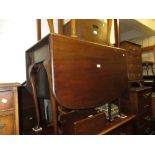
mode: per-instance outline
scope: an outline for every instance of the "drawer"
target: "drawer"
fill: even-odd
[[[136,53],[141,51],[141,48],[139,46],[135,45],[128,45],[128,50],[129,50]]]
[[[138,116],[137,119],[138,126],[139,128],[143,128],[147,126],[151,126],[150,125],[152,122],[152,113],[151,108],[149,111],[145,113]]]
[[[128,73],[128,79],[131,80],[135,80],[136,77],[134,73]]]
[[[79,135],[95,135],[100,133],[105,127],[107,121],[104,113],[96,113],[96,111],[92,110],[83,110],[75,112],[66,115],[62,115],[60,121],[63,133],[63,134],[72,135],[70,134]]]
[[[8,115],[6,116],[0,116],[0,135],[11,135],[15,134],[15,119],[14,115]]]
[[[145,126],[141,128],[140,127],[137,131],[137,134],[142,135],[147,135],[151,134],[153,130],[152,129],[150,126]]]
[[[152,93],[149,89],[148,91],[145,91],[138,94],[138,102],[139,112],[144,111],[145,111],[150,108],[152,107]]]
[[[133,64],[132,63],[128,64],[128,72],[142,73],[142,69],[141,65],[137,64]]]
[[[128,74],[128,79],[131,80],[137,80],[142,79],[142,75],[140,73],[130,72]]]
[[[0,91],[0,111],[4,111],[7,110],[14,108],[14,92],[12,91]]]
[[[141,64],[141,56],[128,55],[127,60],[128,64],[132,63],[137,64]]]

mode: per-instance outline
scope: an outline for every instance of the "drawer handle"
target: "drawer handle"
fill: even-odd
[[[149,120],[147,121],[151,120],[150,116],[146,116],[145,119],[145,120]]]
[[[144,108],[146,108],[150,106],[151,105],[146,104],[148,105],[144,105]]]
[[[29,120],[32,120],[33,118],[34,117],[29,117]]]
[[[148,135],[150,132],[150,128],[146,128],[148,129],[145,129],[145,131]]]
[[[143,94],[144,99],[145,98],[147,98],[151,95],[150,91],[149,93]]]
[[[4,98],[2,98],[1,101],[1,103],[6,104],[8,100]]]
[[[7,125],[3,124],[0,124],[0,129],[6,128],[4,127]]]

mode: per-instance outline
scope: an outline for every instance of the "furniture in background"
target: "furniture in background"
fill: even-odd
[[[152,134],[153,130],[153,126],[152,107],[152,98],[151,100],[152,92],[152,88],[150,87],[146,87],[144,84],[144,82],[142,74],[142,69],[141,46],[137,44],[129,42],[130,41],[123,41],[125,42],[121,42],[120,45],[122,48],[126,49],[127,58],[128,84],[129,89],[124,98],[124,100],[121,108],[125,113],[136,114],[137,117],[136,122],[137,134]]]
[[[152,93],[152,108],[153,118],[155,118],[155,93],[153,91]]]
[[[9,83],[5,84],[0,84],[0,135],[18,135],[19,133],[19,122],[18,105],[18,90],[19,84],[17,83]]]
[[[140,87],[138,88],[131,88],[129,93],[130,101],[130,109],[131,113],[136,114],[137,116],[137,124],[136,122],[137,130],[137,134],[152,134],[152,133],[154,129],[153,125],[152,112],[152,88],[150,87]]]
[[[143,74],[144,84],[145,86],[149,86],[152,87],[152,106],[153,114],[153,118],[155,118],[155,79],[154,70],[155,54],[155,45],[150,46],[144,47],[142,48],[142,52],[143,68]]]
[[[127,60],[127,67],[128,77],[128,81],[132,82],[133,81],[138,81],[143,80],[142,73],[142,66],[141,51],[141,46],[137,44],[127,41],[124,41],[120,43],[120,47],[125,49],[126,50]]]

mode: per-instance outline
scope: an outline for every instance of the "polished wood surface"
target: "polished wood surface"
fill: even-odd
[[[136,116],[137,115],[130,115],[125,118],[123,119],[117,119],[112,122],[107,122],[106,126],[99,134],[99,135],[110,134],[110,132],[111,132],[116,129],[117,129],[123,125],[124,125],[129,122],[133,120],[135,120]],[[134,132],[130,134],[136,134]]]
[[[114,19],[114,27],[115,37],[115,41],[116,47],[119,47],[120,45],[120,30],[119,23],[119,19]]]
[[[54,33],[54,30],[53,19],[47,19],[48,24],[50,31],[50,33]]]
[[[63,31],[64,19],[58,19],[58,33],[63,35]]]
[[[52,61],[53,73],[52,78],[53,76],[53,85],[54,87],[53,92],[58,103],[66,107],[71,109],[88,108],[98,106],[110,101],[119,98],[127,88],[127,84],[126,61],[125,55],[123,50],[102,45],[74,39],[67,37],[60,36],[56,35],[51,35],[51,44],[53,45],[51,50],[53,58]]]
[[[71,37],[77,37],[76,32],[76,20],[75,19],[71,19]]]
[[[111,40],[110,37],[111,39],[112,27],[113,19],[107,19],[107,42],[110,46],[111,42]]]
[[[112,47],[91,42],[87,41],[83,41],[75,38],[54,34],[50,34],[28,50],[26,52],[26,60],[27,82],[27,87],[31,93],[32,89],[32,85],[30,83],[30,73],[32,68],[37,64],[42,64],[46,70],[50,95],[46,97],[48,97],[51,102],[52,118],[52,124],[54,128],[54,134],[58,134],[58,105],[71,109],[81,109],[99,106],[104,104],[106,102],[110,102],[122,96],[122,95],[127,88],[127,79],[126,60],[126,56],[123,49]],[[47,87],[41,86],[46,83],[44,81],[37,83],[37,87],[44,92]],[[39,96],[39,92],[36,97],[40,98],[40,97],[44,98],[45,96]]]
[[[62,134],[69,135],[95,135],[102,131],[104,127],[107,120],[105,114],[100,112],[101,113],[97,113],[95,110],[91,109],[87,109],[89,110],[81,110],[73,112],[63,115],[62,116],[60,120],[60,122],[62,130]]]
[[[108,29],[108,33],[107,31],[107,24],[102,22],[101,20],[91,19],[78,19],[74,20],[74,19],[70,21],[63,26],[63,34],[68,36],[76,36],[80,39],[94,42],[104,44],[109,44],[108,35],[109,34],[110,37],[110,34],[111,30]],[[108,27],[111,28],[110,26]],[[73,35],[72,34],[73,32]]]
[[[0,84],[0,134],[19,134],[19,125],[18,104],[18,89],[17,91],[19,84],[17,83],[10,83],[12,84],[6,83],[8,84]]]

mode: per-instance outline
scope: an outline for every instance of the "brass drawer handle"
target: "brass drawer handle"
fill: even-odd
[[[145,129],[145,131],[148,135],[150,132],[150,128],[146,128],[148,129]]]
[[[146,104],[148,105],[144,105],[144,108],[146,108],[150,106],[151,105]]]
[[[6,127],[6,125],[4,124],[0,124],[0,129],[2,129]]]
[[[145,98],[147,98],[151,95],[150,91],[149,93],[143,94],[144,99]]]
[[[151,120],[150,116],[146,116],[144,119],[149,121],[150,120]]]

